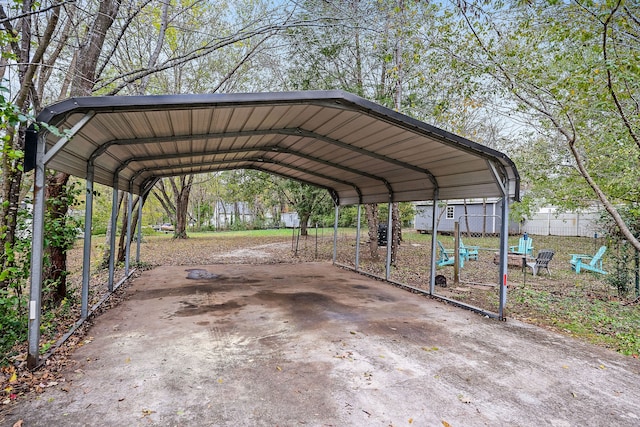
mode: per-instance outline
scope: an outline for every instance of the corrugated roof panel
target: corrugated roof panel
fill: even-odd
[[[333,127],[344,120],[343,117],[343,110],[324,107],[326,106],[316,106],[313,108],[308,108],[306,120],[296,120],[295,122],[299,123],[298,127],[324,135],[326,135],[325,127]]]
[[[137,177],[133,187],[137,189],[151,176],[164,176],[178,170],[203,172],[243,167],[269,171],[332,189],[339,193],[341,204],[356,197],[358,188],[366,202],[388,202],[388,185],[396,191],[395,198],[405,200],[409,197],[430,198],[433,182],[426,172],[433,173],[441,197],[500,196],[500,189],[487,163],[488,159],[512,181],[511,194],[517,196],[519,179],[513,163],[503,154],[349,94],[331,91],[272,94],[184,95],[76,98],[48,107],[38,119],[59,124],[63,128],[70,128],[84,116],[85,112],[94,111],[95,115],[88,123],[51,161],[48,166],[82,177],[86,176],[86,160],[101,144],[115,140],[135,140],[126,144],[115,143],[96,159],[95,181],[111,186],[113,173],[124,161],[127,165],[119,178],[119,188],[127,188],[130,177]],[[48,148],[59,138],[49,134]],[[227,138],[218,135],[231,132]]]
[[[209,108],[205,109],[193,109],[191,112],[191,120],[193,124],[194,132],[192,133],[203,134],[208,133],[210,129],[211,123],[213,119],[213,110]]]
[[[318,107],[311,105],[288,105],[284,106],[279,106],[273,109],[269,122],[265,122],[265,129],[271,129],[294,128],[316,116],[320,110]]]
[[[103,142],[117,139],[115,132],[119,131],[115,125],[106,120],[97,120],[93,119],[88,123],[86,124],[76,137],[78,137],[92,143],[91,151],[95,148],[103,143]],[[79,120],[82,115],[74,115],[74,120]]]
[[[99,121],[104,121],[106,127],[110,127],[115,138],[116,139],[145,137],[149,136],[147,132],[150,132],[149,123],[145,118],[143,114],[120,114],[114,113],[106,116],[98,118]]]

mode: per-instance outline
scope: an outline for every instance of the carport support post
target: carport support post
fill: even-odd
[[[38,363],[40,331],[41,307],[42,276],[42,272],[44,249],[44,224],[45,202],[44,194],[45,192],[45,165],[44,161],[46,141],[46,133],[39,133],[38,138],[36,155],[34,177],[34,196],[33,205],[32,238],[31,273],[28,330],[28,343],[27,366],[30,370],[36,368]]]
[[[459,222],[455,220],[454,225],[454,284],[458,284],[460,279],[459,275],[460,271],[460,239]]]
[[[509,233],[508,224],[509,223],[508,218],[509,211],[508,206],[508,181],[504,187],[504,192],[502,200],[501,236],[500,247],[500,283],[499,318],[500,320],[504,320],[504,310],[507,298],[507,281],[508,237]]]
[[[92,221],[93,199],[93,191],[94,169],[93,164],[90,163],[87,170],[86,191],[84,240],[83,253],[83,271],[81,297],[81,318],[85,319],[88,315],[89,285],[91,265],[91,237]]]
[[[357,217],[356,243],[356,252],[355,257],[356,255],[355,264],[355,270],[358,271],[359,269],[360,244],[361,233],[361,204],[358,204]]]
[[[333,253],[333,263],[335,264],[337,260],[337,242],[338,228],[339,210],[339,206],[337,203],[335,206],[334,230]]]
[[[139,196],[138,211],[137,237],[136,254],[136,263],[140,264],[140,255],[142,235],[142,208],[144,200],[143,196]]]
[[[387,236],[387,252],[385,274],[385,280],[389,280],[390,276],[391,262],[392,248],[393,242],[392,223],[393,225],[392,218],[392,202],[390,196],[390,201],[388,204],[388,220],[386,238]]]
[[[437,244],[437,206],[439,194],[438,190],[436,189],[433,196],[432,223],[431,259],[430,262],[430,283],[429,287],[431,296],[435,293],[436,260]]]
[[[114,183],[112,201],[111,224],[110,246],[109,265],[108,292],[112,292],[114,285],[115,263],[115,241],[117,224],[118,202],[118,198],[117,175],[114,178]]]
[[[129,277],[130,261],[130,252],[131,232],[132,218],[131,220],[132,212],[132,203],[133,193],[128,191],[127,216],[126,240],[125,249],[125,277]]]

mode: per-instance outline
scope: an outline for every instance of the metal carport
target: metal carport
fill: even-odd
[[[480,197],[500,197],[511,201],[519,197],[519,177],[514,163],[502,153],[414,119],[351,94],[339,91],[307,91],[303,92],[277,93],[91,97],[72,98],[47,107],[37,118],[37,122],[50,124],[65,132],[64,138],[42,129],[28,137],[25,163],[35,169],[33,233],[29,317],[29,366],[37,366],[41,298],[45,167],[87,179],[87,198],[82,300],[82,316],[87,315],[93,184],[97,182],[113,188],[144,196],[161,177],[236,169],[255,169],[308,183],[328,190],[336,206],[369,203],[385,203],[424,200],[441,200]],[[503,203],[500,273],[500,318],[506,298],[506,271],[508,203]],[[434,287],[436,242],[432,239],[431,293]],[[437,232],[434,220],[433,233]]]

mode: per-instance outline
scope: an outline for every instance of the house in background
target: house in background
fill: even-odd
[[[561,213],[557,207],[548,206],[539,209],[536,213],[521,223],[509,221],[509,234],[513,235],[526,233],[532,235],[573,236],[585,237],[604,236],[604,231],[596,224],[602,213],[602,207],[596,206],[581,211]],[[437,230],[442,233],[453,233],[455,221],[459,222],[461,232],[470,232],[476,235],[486,234],[490,235],[499,233],[501,206],[502,199],[466,199],[466,208],[464,200],[456,200],[442,201],[437,208],[438,221]],[[415,230],[421,233],[431,233],[433,206],[431,202],[423,202],[415,205],[416,212],[415,221]]]
[[[296,228],[300,226],[300,220],[299,216],[297,212],[283,212],[280,216],[280,224],[286,228]]]
[[[209,223],[217,229],[220,228],[226,228],[239,222],[246,223],[251,223],[254,219],[254,213],[251,211],[247,202],[239,202],[227,203],[219,201],[215,204],[214,214]]]
[[[478,235],[495,235],[500,232],[502,199],[495,198],[484,199],[450,200],[439,203],[437,207],[437,231],[444,233],[453,233],[455,222],[459,222],[460,232],[468,232]],[[416,231],[423,233],[431,233],[433,208],[432,202],[420,202],[415,205],[416,213],[414,222]],[[520,224],[509,220],[509,234],[520,234]]]

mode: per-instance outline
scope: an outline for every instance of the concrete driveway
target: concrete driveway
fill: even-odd
[[[324,263],[260,265],[213,265],[198,267],[160,267],[143,273],[127,290],[128,299],[96,319],[89,342],[74,352],[75,364],[61,384],[13,408],[3,421],[7,426],[23,419],[23,426],[511,426],[640,426],[640,361],[516,321],[498,322]]]

